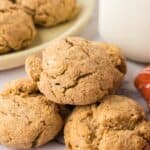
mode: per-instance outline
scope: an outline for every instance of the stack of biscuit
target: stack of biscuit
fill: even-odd
[[[131,99],[123,96],[114,95],[121,84],[126,73],[126,64],[125,59],[118,47],[105,43],[96,42],[77,37],[66,37],[68,38],[54,40],[42,53],[42,59],[31,55],[26,61],[25,67],[28,77],[29,78],[16,80],[9,83],[0,94],[0,144],[19,149],[28,149],[41,146],[52,140],[58,135],[60,131],[64,130],[64,136],[65,144],[68,150],[150,150],[150,124],[147,120],[144,111],[141,106]]]
[[[68,21],[72,19],[76,16],[78,11],[77,4],[76,0],[0,0],[0,54],[4,54],[12,52],[20,51],[27,47],[31,45],[35,39],[38,32],[38,28],[35,28],[39,26],[44,28],[45,27],[49,28]]]

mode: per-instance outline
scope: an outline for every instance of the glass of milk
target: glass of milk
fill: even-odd
[[[113,43],[119,45],[123,50],[123,51],[127,57],[131,59],[136,61],[150,63],[150,0],[100,0],[99,15],[99,28],[101,36],[101,38],[105,41]]]

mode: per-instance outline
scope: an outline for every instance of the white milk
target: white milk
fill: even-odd
[[[99,25],[100,29],[100,33],[103,40],[116,44],[117,44],[121,47],[128,58],[138,61],[143,62],[149,62],[150,64],[150,0],[100,0],[99,15],[100,19]]]

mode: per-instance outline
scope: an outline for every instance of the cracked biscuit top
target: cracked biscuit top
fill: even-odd
[[[28,79],[18,79],[20,80],[13,81],[9,84],[6,87],[1,93],[0,96],[0,144],[19,149],[28,149],[41,146],[42,145],[53,139],[58,133],[61,130],[63,123],[62,119],[58,111],[57,105],[49,101],[41,94],[39,92],[35,83],[34,83]]]
[[[76,17],[77,11],[77,7],[76,0],[16,0],[17,3],[23,7],[25,11],[33,17],[35,23],[42,26],[48,27],[53,26],[66,21],[71,20],[75,15]]]
[[[100,44],[95,42],[89,41],[82,38],[74,37],[69,37],[64,39],[56,40],[43,52],[43,56],[41,62],[39,58],[33,57],[29,57],[26,61],[26,71],[31,79],[37,82],[39,90],[50,100],[57,103],[61,104],[84,105],[94,103],[102,98],[107,95],[115,91],[119,86],[124,77],[125,73],[120,72],[112,63],[109,56],[106,52],[106,50],[102,48]]]
[[[150,123],[145,120],[145,115],[143,109],[134,101],[126,97],[114,95],[106,97],[102,100],[101,104],[97,104],[86,106],[76,107],[73,112],[68,119],[65,128],[64,132],[65,142],[68,149],[69,150],[150,150]]]
[[[34,39],[36,34],[36,30],[33,23],[32,18],[22,10],[18,6],[7,0],[1,0],[0,3],[0,54],[1,54],[13,51],[18,51],[30,45],[33,40]]]

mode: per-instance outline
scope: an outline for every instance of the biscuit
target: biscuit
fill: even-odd
[[[35,56],[29,56],[27,60],[25,61],[27,62],[25,66],[25,69],[27,73],[29,78],[32,80],[33,78],[34,81],[38,81],[40,77],[40,73],[42,72],[42,68],[41,63],[42,65],[42,60],[39,58]]]
[[[34,39],[36,34],[36,30],[31,17],[27,14],[20,8],[16,5],[11,2],[12,1],[5,0],[1,0],[0,3],[0,54],[6,53],[14,51],[18,51],[30,45]]]
[[[145,121],[140,124],[135,128],[139,135],[141,136],[150,143],[150,122],[147,122]]]
[[[58,133],[61,129],[63,125],[63,121],[58,111],[58,109],[57,105],[49,101],[41,94],[39,92],[35,83],[34,83],[28,79],[21,79],[12,82],[5,87],[5,89],[1,92],[0,97],[0,144],[19,149],[28,149],[41,146],[41,145],[45,144],[54,138]]]
[[[107,54],[105,49],[101,48],[101,45],[98,43],[86,40],[82,38],[76,37],[70,37],[66,38],[53,41],[47,49],[43,51],[43,55],[41,65],[40,67],[40,59],[33,57],[29,57],[26,61],[26,71],[29,77],[33,80],[37,82],[39,90],[50,100],[56,103],[62,104],[81,105],[91,104],[96,102],[105,96],[109,94],[114,92],[119,86],[123,79],[125,74],[120,72],[121,71],[116,71],[116,67],[112,63],[108,54]],[[39,81],[36,80],[39,79]]]
[[[106,50],[106,51],[110,57],[111,61],[114,65],[116,68],[117,69],[122,73],[125,74],[127,71],[126,60],[123,54],[122,53],[121,49],[118,47],[112,44],[104,43],[105,42],[101,42],[99,43],[102,48]]]
[[[65,143],[68,149],[69,150],[111,150],[109,149],[116,150],[150,150],[150,124],[145,119],[145,114],[142,108],[134,101],[129,98],[115,95],[105,97],[101,103],[102,104],[92,104],[94,105],[76,107],[73,112],[68,119],[64,129],[64,133]]]
[[[35,24],[42,25],[40,26],[50,27],[66,21],[70,20],[76,15],[77,11],[77,7],[76,0],[40,0],[16,0],[16,2],[24,8],[26,12],[32,16],[34,20]]]
[[[116,76],[114,83],[115,87],[114,88],[114,94],[115,92],[120,86],[121,82],[118,81],[123,80],[124,76],[125,75],[127,71],[126,60],[120,48],[112,44],[105,43],[103,42],[98,43],[100,44],[101,48],[104,48],[102,49],[106,50],[107,54],[108,54],[111,61],[115,68],[115,72]]]

